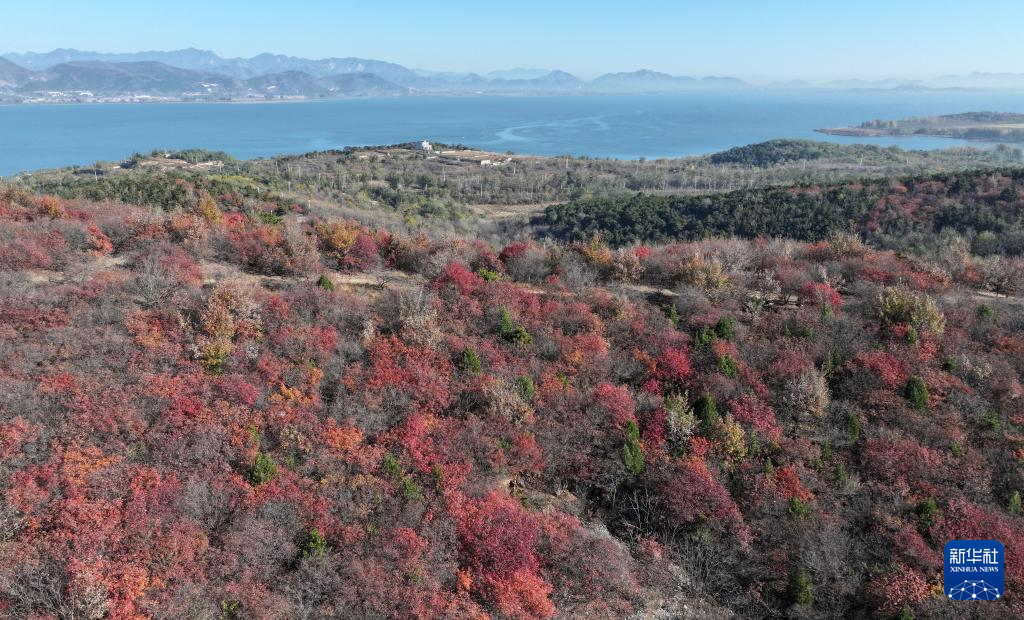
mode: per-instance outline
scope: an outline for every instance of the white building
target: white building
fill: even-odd
[[[417,150],[428,151],[433,151],[433,145],[428,141],[421,141],[416,147]]]

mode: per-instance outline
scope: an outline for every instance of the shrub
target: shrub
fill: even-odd
[[[684,523],[706,523],[710,529],[731,529],[744,545],[749,538],[749,532],[744,523],[741,512],[727,489],[715,478],[704,460],[694,458],[685,460],[679,463],[673,475],[658,488],[666,507],[674,518]]]
[[[223,374],[227,360],[232,350],[232,346],[229,340],[220,339],[209,342],[201,348],[200,363],[209,371],[218,376]]]
[[[881,616],[891,616],[918,603],[928,599],[933,593],[932,587],[928,584],[927,580],[911,567],[901,564],[893,567],[890,572],[877,577],[867,584],[867,591],[869,600],[873,600]]]
[[[887,388],[896,388],[904,379],[907,375],[906,365],[892,355],[884,351],[873,350],[859,351],[845,367],[847,369],[858,369],[863,371]]]
[[[709,394],[702,394],[696,401],[693,408],[694,413],[701,422],[704,430],[707,431],[716,427],[720,418],[715,401]]]
[[[710,327],[703,327],[698,330],[694,337],[694,342],[697,347],[702,348],[709,347],[716,342],[718,337],[714,329]]]
[[[840,487],[844,487],[848,484],[849,480],[849,476],[846,470],[845,464],[841,461],[836,464],[836,480]]]
[[[790,576],[788,589],[791,602],[795,605],[805,607],[811,607],[814,603],[813,583],[807,570],[801,567],[794,571]]]
[[[316,285],[321,288],[329,291],[333,291],[335,287],[332,281],[328,276],[324,275],[320,275]]]
[[[418,484],[410,477],[408,475],[402,479],[401,488],[403,497],[407,500],[414,501],[424,498],[422,492]]]
[[[500,334],[502,338],[508,342],[521,346],[527,346],[533,343],[533,339],[530,333],[521,325],[515,323],[507,309],[503,307],[500,311]]]
[[[833,288],[827,284],[819,283],[811,283],[806,285],[801,289],[799,294],[800,298],[810,303],[816,304],[821,307],[823,311],[833,311],[839,308],[842,304],[842,299],[840,294]]]
[[[443,270],[434,281],[433,287],[438,290],[445,290],[449,289],[457,291],[458,295],[462,297],[471,295],[483,284],[483,279],[479,276],[468,269],[463,263],[456,261],[451,261],[445,266]]]
[[[532,402],[535,394],[535,385],[533,379],[527,375],[521,375],[516,378],[515,383],[517,391],[524,401],[528,402]]]
[[[626,421],[625,439],[623,449],[623,461],[627,471],[634,475],[639,475],[643,473],[645,467],[643,450],[640,441],[639,429],[637,423],[633,420]]]
[[[621,248],[614,253],[611,262],[610,269],[611,275],[614,279],[625,282],[632,282],[639,279],[643,271],[642,264],[640,258],[634,250],[625,248]]]
[[[930,497],[919,504],[916,509],[917,519],[917,530],[923,534],[928,532],[935,523],[941,514],[936,501],[934,497]]]
[[[271,458],[260,451],[256,456],[255,460],[250,471],[250,479],[254,485],[262,485],[270,482],[277,476],[277,465]]]
[[[354,242],[360,231],[359,225],[350,221],[332,221],[334,222],[316,224],[315,230],[320,246],[324,253],[337,259],[341,262]]]
[[[711,294],[725,287],[728,283],[728,279],[720,262],[714,259],[708,260],[698,255],[695,255],[677,265],[675,276],[677,282],[684,283],[699,289],[707,294]]]
[[[691,377],[693,371],[690,357],[686,349],[677,347],[666,347],[656,361],[656,379],[671,385],[678,386]]]
[[[289,224],[284,226],[265,225],[231,232],[227,238],[230,247],[223,250],[225,259],[238,263],[247,269],[263,275],[299,275],[307,273],[319,264],[320,258],[316,245],[298,226]]]
[[[735,329],[736,321],[731,317],[722,317],[717,322],[714,328],[714,333],[720,338],[727,340],[732,339],[735,335]]]
[[[522,243],[514,243],[502,249],[499,258],[505,266],[505,270],[509,277],[516,281],[540,282],[550,272],[546,263],[547,256],[543,248]]]
[[[1010,515],[1015,516],[1020,516],[1022,513],[1022,500],[1020,491],[1014,491],[1009,501],[1007,510]]]
[[[666,420],[669,431],[669,437],[672,442],[678,445],[684,441],[693,433],[698,421],[688,401],[688,395],[685,393],[679,396],[669,396],[664,399],[663,408],[666,414]]]
[[[808,370],[789,380],[783,399],[786,405],[798,416],[809,416],[819,418],[824,416],[830,400],[830,396],[827,383],[823,375],[815,370]]]
[[[750,426],[762,436],[768,438],[776,438],[782,430],[778,426],[774,410],[769,405],[752,394],[748,393],[730,402],[729,407],[731,413],[737,421]]]
[[[391,454],[385,454],[381,461],[381,467],[386,475],[393,480],[397,480],[401,475],[401,467],[396,458]]]
[[[370,268],[379,263],[379,249],[374,238],[364,232],[357,235],[344,258],[339,260],[339,265],[342,269],[365,270]]]
[[[534,573],[539,563],[536,552],[536,547],[540,534],[537,519],[512,498],[494,492],[474,504],[460,523],[461,554],[464,564],[479,575],[484,583],[494,583],[504,581],[519,573]]]
[[[312,528],[307,534],[301,546],[303,557],[322,557],[328,552],[330,548],[324,535],[316,528]]]
[[[926,330],[936,333],[942,333],[945,325],[945,318],[930,297],[923,293],[916,293],[908,289],[900,287],[887,287],[881,291],[876,299],[875,305],[876,311],[882,323],[887,326],[902,324],[910,325],[918,330]]]
[[[479,276],[488,282],[494,282],[500,279],[501,275],[498,271],[485,268],[486,267],[480,267],[477,272]]]
[[[727,414],[722,418],[717,426],[716,433],[716,438],[725,456],[734,459],[741,459],[745,457],[747,453],[746,434],[742,427],[731,415]]]
[[[198,199],[195,209],[196,214],[200,216],[207,224],[215,224],[221,222],[222,214],[215,200],[208,194],[204,192]]]
[[[739,369],[735,360],[729,355],[724,355],[718,358],[718,368],[721,373],[727,377],[734,378],[739,375]]]
[[[986,304],[981,304],[977,309],[977,317],[982,320],[986,321],[991,320],[994,314],[992,307]]]
[[[911,376],[908,381],[905,388],[904,395],[914,408],[921,412],[925,412],[928,408],[929,394],[926,384],[919,376]]]
[[[460,365],[463,370],[470,374],[479,374],[481,371],[481,361],[476,351],[470,347],[465,347],[462,352]]]
[[[798,497],[794,497],[789,499],[789,512],[797,518],[802,520],[807,518],[810,516],[811,510],[810,505]]]

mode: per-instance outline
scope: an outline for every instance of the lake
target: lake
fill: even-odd
[[[640,96],[418,97],[290,102],[285,103],[21,105],[0,106],[0,177],[34,169],[120,160],[136,152],[193,147],[222,150],[242,159],[363,145],[386,144],[419,140],[459,143],[483,149],[541,155],[569,154],[629,159],[696,155],[775,138],[799,138],[932,149],[966,144],[960,141],[937,138],[851,138],[816,134],[814,128],[852,125],[874,118],[887,119],[982,110],[1024,113],[1024,93],[961,91],[831,91],[740,91]]]

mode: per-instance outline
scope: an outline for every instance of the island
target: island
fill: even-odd
[[[817,132],[832,135],[864,137],[903,136],[920,136],[943,137],[992,142],[1024,142],[1024,114],[1020,113],[982,111],[947,115],[915,117],[899,120],[871,120],[854,127],[816,129]]]

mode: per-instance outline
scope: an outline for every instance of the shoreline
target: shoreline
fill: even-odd
[[[743,93],[750,94],[777,94],[822,96],[869,92],[890,95],[893,91],[886,89],[854,89],[820,88],[789,89],[754,85],[742,88],[700,89],[672,91],[630,92],[584,91],[507,92],[481,91],[475,92],[461,91],[417,92],[356,95],[324,97],[308,96],[280,99],[241,98],[204,100],[195,100],[176,98],[153,100],[118,100],[113,96],[87,101],[0,101],[0,108],[22,106],[124,105],[183,104],[268,104],[371,100],[391,100],[417,98],[453,99],[480,98],[535,98],[614,97],[680,97]],[[985,93],[1020,93],[1024,91],[1017,89],[964,89],[964,92]],[[834,134],[867,137],[911,137],[884,133],[871,136],[867,134]],[[816,132],[827,133],[834,131],[860,130],[856,127],[815,129]],[[942,94],[946,89],[928,89],[927,93]]]
[[[889,132],[868,128],[848,127],[850,128],[817,128],[812,131],[816,133],[833,136],[870,139],[887,138],[912,139],[917,138],[926,138],[956,140],[979,144],[1024,144],[1024,136],[1007,135],[1001,136],[978,136],[967,133],[960,135],[952,135],[948,133],[909,133]]]

